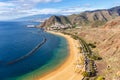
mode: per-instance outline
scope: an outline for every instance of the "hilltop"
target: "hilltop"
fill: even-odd
[[[66,24],[67,24],[71,25],[68,27],[76,27],[78,26],[83,27],[87,26],[94,27],[102,26],[103,25],[107,22],[119,16],[120,16],[120,6],[116,6],[118,7],[114,7],[109,9],[105,9],[90,11],[86,11],[79,14],[74,14],[67,16],[52,16],[40,25],[40,27],[49,27],[57,24],[66,26]]]

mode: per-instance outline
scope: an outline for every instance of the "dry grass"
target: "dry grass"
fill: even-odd
[[[106,79],[104,80],[120,80],[120,74],[119,76],[120,72],[119,74],[120,70],[120,29],[104,29],[100,28],[102,29],[98,28],[91,29],[87,28],[89,29],[79,29],[67,30],[67,32],[72,32],[70,33],[75,34],[77,32],[76,36],[77,35],[81,37],[85,40],[87,41],[85,42],[94,43],[97,47],[94,49],[92,50],[96,53],[99,53],[102,58],[102,60],[100,61],[95,62],[97,63],[98,75],[101,75],[105,77]]]

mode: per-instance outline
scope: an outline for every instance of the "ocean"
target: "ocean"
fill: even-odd
[[[53,70],[54,69],[64,62],[68,55],[68,45],[66,40],[64,37],[58,36],[44,32],[40,29],[34,28],[29,28],[25,26],[30,25],[39,25],[39,23],[35,22],[0,22],[0,80],[34,80],[35,77],[41,76],[46,73]],[[32,54],[21,59],[15,62],[14,61],[26,55],[32,51],[35,47],[43,41],[44,37],[46,37],[47,41]],[[9,64],[9,63],[13,61],[15,63]]]

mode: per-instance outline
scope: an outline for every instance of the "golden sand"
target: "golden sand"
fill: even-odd
[[[85,69],[82,68],[81,66],[81,69],[79,67],[80,70],[78,70],[77,69],[78,73],[77,71],[77,74],[75,70],[76,70],[76,65],[75,66],[76,63],[79,51],[78,47],[80,46],[79,42],[70,37],[71,36],[65,35],[61,33],[51,31],[47,31],[50,33],[61,36],[65,37],[68,42],[69,50],[69,55],[65,62],[62,64],[61,65],[61,66],[56,69],[52,71],[37,79],[35,80],[82,80],[83,76],[79,73],[78,74],[79,71],[82,72],[80,71]]]

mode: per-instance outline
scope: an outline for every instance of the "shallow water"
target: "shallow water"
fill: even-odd
[[[39,29],[33,28],[27,28],[26,25],[29,24],[38,24],[40,23],[22,22],[0,22],[0,76],[1,80],[20,80],[29,78],[31,79],[35,79],[33,78],[41,75],[47,72],[58,66],[61,62],[62,63],[67,56],[68,54],[67,44],[66,40],[62,37],[50,34],[44,32]],[[44,36],[47,38],[47,42],[39,49],[33,54],[13,64],[8,65],[7,63],[16,59],[20,58],[20,57],[25,55],[29,52],[35,47],[43,40],[43,36]]]

